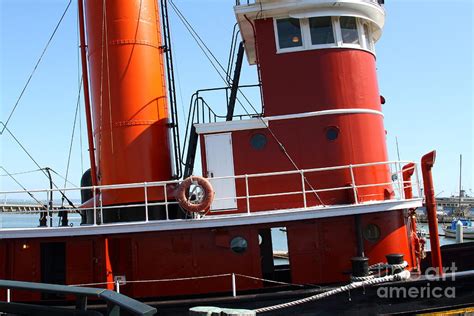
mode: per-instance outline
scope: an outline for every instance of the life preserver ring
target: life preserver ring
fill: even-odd
[[[210,207],[214,198],[215,193],[210,182],[206,179],[202,177],[196,176],[192,176],[185,179],[180,185],[176,194],[176,198],[182,208],[189,212],[202,212],[208,210]],[[190,193],[190,188],[192,190]]]

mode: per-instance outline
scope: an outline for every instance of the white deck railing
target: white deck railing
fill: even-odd
[[[415,198],[422,197],[420,182],[418,174],[418,166],[414,163],[414,175],[410,183],[403,183],[402,166],[410,162],[398,161],[390,161],[321,168],[253,174],[211,178],[211,180],[230,179],[243,182],[245,194],[238,196],[216,198],[215,201],[232,199],[245,201],[245,207],[233,211],[238,213],[249,214],[257,210],[252,210],[251,203],[252,199],[266,198],[286,196],[300,196],[301,209],[305,209],[316,206],[308,202],[308,195],[336,191],[352,191],[354,205],[362,204],[371,199],[363,196],[364,202],[358,192],[363,189],[377,187],[386,187],[390,186],[395,194],[391,200],[405,200],[404,186],[411,186]],[[168,190],[177,187],[181,181],[171,181],[151,182],[94,186],[77,188],[28,190],[32,195],[43,194],[49,196],[50,191],[57,194],[61,191],[66,196],[72,192],[84,189],[93,191],[92,206],[73,208],[69,206],[62,208],[55,205],[53,210],[29,211],[17,213],[35,213],[46,212],[49,218],[54,213],[62,211],[69,213],[79,211],[93,210],[93,225],[100,225],[104,210],[121,209],[139,207],[144,207],[144,222],[150,221],[148,209],[153,206],[163,206],[165,211],[165,219],[170,220],[169,206],[179,204],[173,199],[169,199]],[[292,182],[293,187],[299,186],[299,190],[293,190],[286,192],[277,192],[277,190],[268,193],[252,194],[251,180],[290,175],[299,175],[297,182]],[[126,189],[143,189],[143,202],[119,205],[103,205],[102,196],[104,191],[121,190]],[[308,176],[315,173],[341,171],[349,171],[351,183],[344,186],[318,189],[318,183],[308,181]],[[391,177],[392,181],[376,183],[358,183],[357,174],[358,169],[374,167],[387,166],[389,173],[381,178]],[[162,191],[163,201],[150,201],[150,191],[158,187]],[[4,195],[6,199],[14,199],[15,196],[24,195],[26,191],[7,191],[0,192],[0,196]],[[195,214],[194,218],[198,219],[204,216]],[[212,211],[206,216],[217,216]],[[282,210],[296,207],[288,207],[281,207]],[[214,188],[218,193],[220,188]],[[383,168],[376,171],[382,172]],[[372,200],[380,200],[380,197]],[[47,206],[48,202],[43,203]]]

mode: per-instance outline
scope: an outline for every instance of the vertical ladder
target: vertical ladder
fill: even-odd
[[[180,148],[179,132],[177,112],[175,85],[171,39],[168,14],[168,4],[167,0],[161,0],[161,15],[163,34],[163,44],[162,49],[165,54],[166,66],[170,111],[170,120],[169,127],[171,128],[172,142],[170,145],[172,148],[172,153],[174,157],[174,165],[175,171],[174,178],[178,179],[182,177],[182,172],[180,156],[181,149]]]

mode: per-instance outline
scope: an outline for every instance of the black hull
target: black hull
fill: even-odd
[[[387,314],[406,315],[418,313],[453,310],[469,307],[474,307],[474,270],[457,275],[455,279],[435,280],[423,278],[419,280],[386,284],[358,289],[332,296],[324,299],[261,314],[263,315],[380,315]],[[317,294],[322,290],[306,289],[304,290],[282,291],[274,293],[250,294],[234,297],[196,299],[160,302],[146,302],[158,309],[158,315],[188,315],[190,308],[198,306],[214,306],[224,308],[253,309],[289,302]],[[408,291],[423,293],[415,297],[404,297],[402,293],[411,293]],[[451,294],[454,288],[455,297],[445,297],[445,293]],[[442,297],[433,297],[433,290],[436,286],[435,295],[443,293]]]

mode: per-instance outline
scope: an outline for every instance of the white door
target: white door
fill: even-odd
[[[237,207],[235,179],[211,179],[217,177],[234,176],[234,169],[232,143],[231,133],[224,133],[222,134],[205,135],[205,139],[206,157],[208,176],[215,192],[215,199],[211,206],[211,210],[221,210],[236,209]]]

